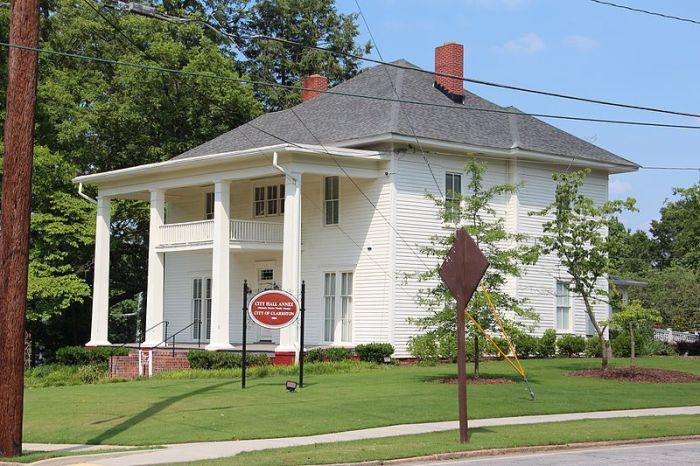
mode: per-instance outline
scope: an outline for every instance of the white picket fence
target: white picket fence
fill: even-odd
[[[654,329],[654,337],[655,339],[669,343],[688,342],[695,342],[700,340],[700,335],[696,333],[686,332],[682,332],[674,331],[670,329]]]

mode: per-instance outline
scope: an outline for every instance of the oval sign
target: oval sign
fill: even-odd
[[[271,329],[277,329],[285,327],[289,325],[295,321],[299,313],[299,306],[295,297],[291,294],[287,292],[279,290],[268,290],[259,293],[252,298],[249,304],[249,315],[254,322],[263,327]]]

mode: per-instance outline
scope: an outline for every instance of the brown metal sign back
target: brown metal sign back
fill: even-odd
[[[445,284],[457,301],[456,321],[457,325],[457,339],[458,353],[457,357],[458,373],[458,395],[460,434],[460,441],[465,444],[468,440],[467,408],[466,366],[465,345],[465,310],[468,303],[486,271],[489,265],[488,261],[472,238],[463,228],[459,228],[456,233],[456,238],[454,244],[440,268],[439,274]]]

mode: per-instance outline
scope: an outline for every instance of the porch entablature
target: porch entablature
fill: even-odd
[[[377,178],[383,176],[385,170],[384,166],[391,155],[376,151],[303,145],[282,144],[263,148],[165,161],[101,173],[76,177],[73,183],[97,185],[101,197],[146,200],[150,198],[149,192],[156,190],[165,190],[209,184],[216,180],[248,180],[271,176],[280,176],[282,170],[294,173],[310,173],[327,176],[350,176],[356,178]],[[277,156],[277,163],[275,166],[275,152]]]

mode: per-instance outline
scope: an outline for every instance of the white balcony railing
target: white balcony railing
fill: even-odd
[[[198,221],[161,225],[160,230],[160,241],[159,245],[163,247],[184,246],[210,243],[213,239],[214,225],[214,220]],[[281,244],[283,240],[283,223],[233,219],[230,225],[230,240],[238,242],[273,243]]]
[[[202,221],[188,222],[183,223],[165,224],[160,227],[161,237],[161,246],[183,245],[206,242],[213,239],[214,224],[213,220],[206,220]]]
[[[231,240],[247,242],[278,243],[283,243],[283,224],[279,223],[236,219],[231,221]]]

